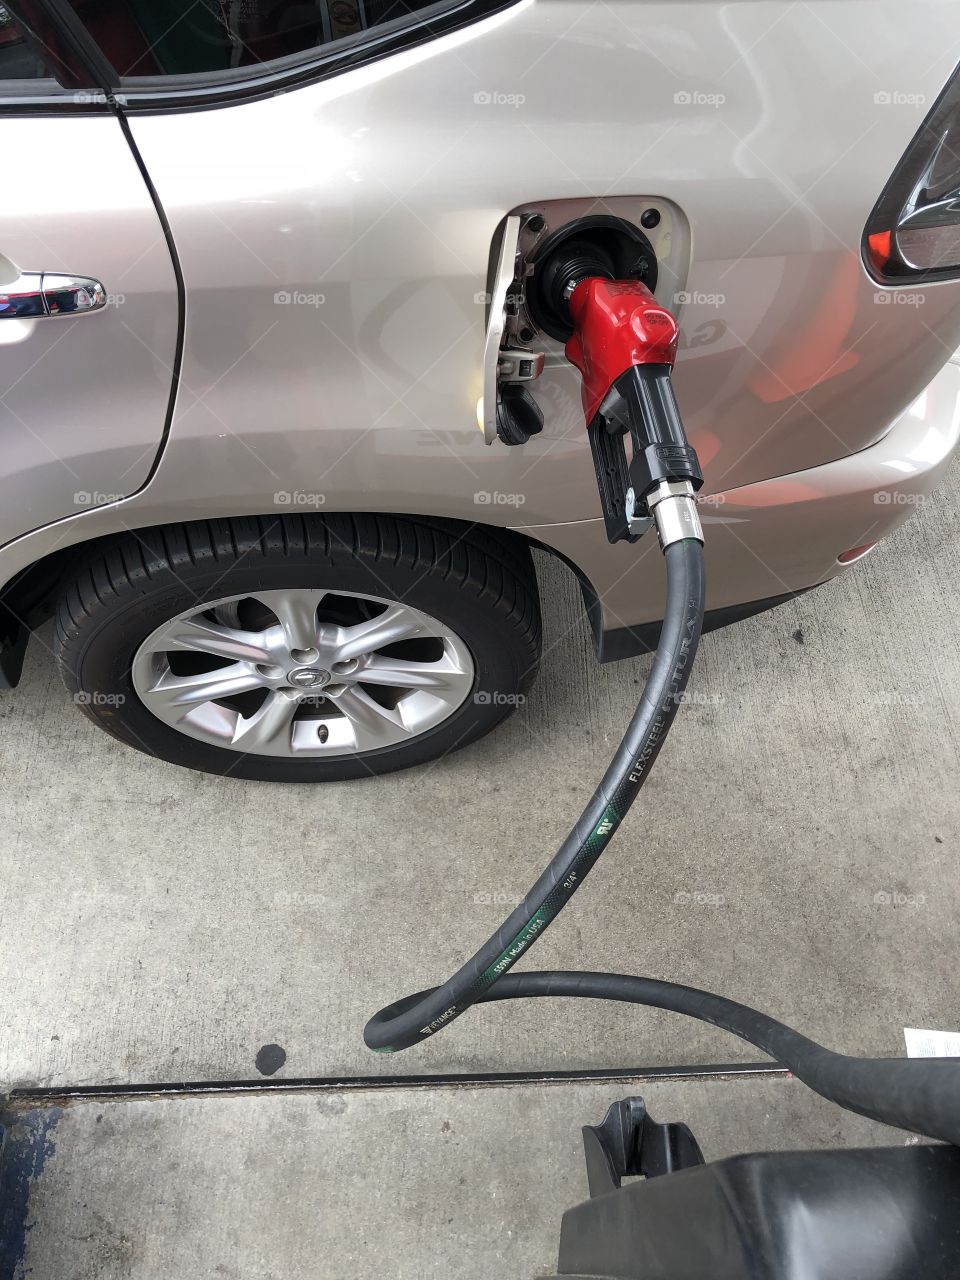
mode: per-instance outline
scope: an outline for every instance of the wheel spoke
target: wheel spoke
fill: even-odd
[[[356,673],[355,679],[362,684],[383,685],[408,689],[429,689],[439,691],[455,688],[460,689],[463,681],[470,679],[454,659],[447,655],[435,662],[421,662],[382,656],[374,654]]]
[[[397,641],[423,634],[426,630],[421,620],[409,610],[399,605],[391,605],[375,618],[341,629],[336,655],[337,661],[343,662],[360,657]]]
[[[262,681],[255,672],[238,663],[214,671],[185,676],[177,676],[167,671],[149,691],[148,696],[158,709],[164,708],[170,713],[181,707],[185,708],[261,688]]]
[[[244,750],[277,753],[277,748],[288,748],[290,744],[292,721],[298,705],[297,700],[275,691],[270,693],[262,705],[252,717],[238,719],[232,743],[234,747]]]
[[[337,695],[330,695],[336,705],[350,721],[353,728],[357,750],[373,749],[386,745],[405,735],[407,731],[398,713],[380,705],[361,688],[354,686],[345,688]]]
[[[269,608],[278,617],[288,649],[308,650],[317,648],[319,637],[319,628],[316,609],[324,592],[303,590],[285,591],[269,591],[256,593],[255,598]]]
[[[261,633],[238,630],[201,619],[179,619],[152,639],[145,652],[158,652],[185,650],[251,662],[267,663],[272,660]]]

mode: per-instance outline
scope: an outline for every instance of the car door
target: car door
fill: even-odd
[[[132,494],[147,480],[163,441],[176,360],[179,317],[177,281],[161,220],[113,105],[66,48],[0,7],[0,132],[4,170],[0,226],[0,542]]]
[[[74,0],[73,7],[112,69],[129,128],[168,220],[183,272],[186,306],[184,358],[170,441],[157,479],[138,503],[144,521],[216,514],[266,514],[284,509],[439,511],[507,522],[517,509],[498,500],[515,462],[486,447],[477,426],[485,321],[484,294],[490,248],[503,212],[494,196],[495,172],[478,173],[470,147],[471,122],[485,119],[486,80],[476,72],[465,76],[459,41],[488,33],[525,6],[512,0],[320,0],[316,3],[228,5],[215,0]],[[498,136],[513,126],[498,94],[491,98]],[[456,113],[442,100],[452,76],[459,78]],[[440,98],[430,99],[432,75],[420,75],[438,62]],[[403,99],[380,107],[382,83]]]

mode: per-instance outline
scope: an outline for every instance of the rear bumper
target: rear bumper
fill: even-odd
[[[699,508],[705,532],[708,622],[716,626],[761,611],[846,571],[838,556],[851,549],[880,541],[905,521],[939,484],[960,438],[960,364],[955,356],[880,441],[871,447],[822,466],[723,491],[722,478],[708,473]],[[607,544],[602,519],[555,525],[517,526],[517,530],[564,556],[580,575],[589,606],[599,657],[604,661],[646,652],[656,635],[665,586],[662,556],[652,534],[636,544]]]

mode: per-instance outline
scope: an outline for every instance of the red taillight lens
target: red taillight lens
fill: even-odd
[[[881,274],[886,271],[892,255],[892,242],[893,236],[891,231],[881,231],[866,236],[866,242],[869,258],[876,272]]]
[[[914,284],[960,277],[960,73],[954,74],[896,167],[867,222],[863,240],[863,259],[874,278],[885,284]]]

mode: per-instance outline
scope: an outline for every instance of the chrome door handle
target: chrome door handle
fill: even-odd
[[[0,285],[0,318],[37,318],[83,314],[103,308],[108,298],[101,283],[92,278],[56,273],[23,272],[11,285]]]

